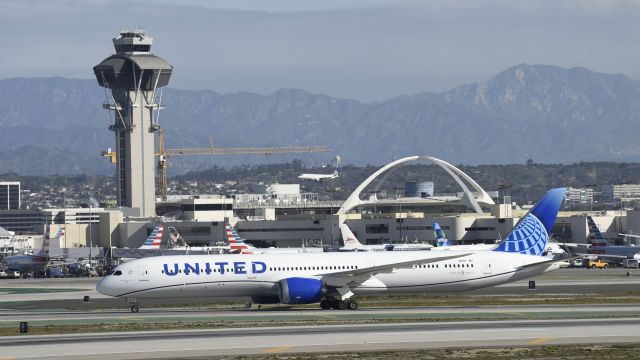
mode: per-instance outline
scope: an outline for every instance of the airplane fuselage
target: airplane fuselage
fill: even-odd
[[[5,263],[8,269],[12,271],[17,271],[21,273],[37,272],[44,270],[49,261],[49,256],[33,255],[13,255],[5,258]]]
[[[115,269],[115,275],[106,276],[97,286],[97,290],[103,294],[118,297],[152,298],[199,297],[246,297],[261,298],[278,296],[281,281],[293,278],[316,279],[324,283],[336,276],[348,277],[347,273],[372,267],[417,260],[425,260],[424,264],[419,263],[408,268],[400,268],[352,277],[357,283],[350,287],[354,294],[383,293],[414,293],[440,291],[464,291],[497,285],[538,275],[559,268],[558,263],[547,263],[531,266],[547,259],[543,257],[500,252],[486,251],[476,253],[448,251],[447,256],[461,255],[457,258],[429,263],[431,259],[443,256],[443,252],[416,251],[406,252],[393,252],[384,252],[300,254],[216,255],[167,256],[141,259],[121,265]]]

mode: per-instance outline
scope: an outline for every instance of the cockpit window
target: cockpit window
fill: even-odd
[[[110,271],[106,274],[106,276],[110,276],[114,274],[113,273],[116,271],[112,270]]]
[[[122,275],[122,271],[118,270],[117,270],[114,272],[113,273],[114,276],[118,276]]]

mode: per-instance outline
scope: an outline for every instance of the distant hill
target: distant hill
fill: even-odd
[[[569,163],[583,161],[638,161],[640,157],[640,118],[640,83],[622,75],[601,74],[582,68],[563,69],[555,66],[522,64],[509,68],[487,81],[461,86],[443,93],[425,93],[397,97],[371,104],[306,92],[298,89],[283,89],[266,96],[249,93],[220,94],[209,90],[196,91],[169,89],[164,94],[166,109],[160,114],[160,122],[166,130],[167,147],[208,147],[208,134],[214,135],[215,146],[256,146],[329,145],[349,164],[381,164],[402,156],[420,154],[434,155],[456,164],[489,164],[524,163],[529,159],[542,163]],[[107,112],[100,107],[106,95],[95,81],[58,78],[0,79],[0,172],[18,172],[24,174],[111,174],[114,167],[98,157],[99,152],[113,145],[113,133],[106,129],[110,121]],[[209,158],[203,157],[172,159],[170,170],[173,174],[219,165],[234,165],[254,162],[253,157],[239,156],[232,158]],[[283,162],[304,156],[288,155],[273,160]],[[331,154],[311,157],[328,161]]]

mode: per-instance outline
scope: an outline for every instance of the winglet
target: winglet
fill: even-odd
[[[567,188],[556,188],[548,191],[542,199],[535,205],[533,209],[522,218],[494,251],[512,252],[533,255],[543,255],[546,251],[549,234],[555,221],[565,194]]]

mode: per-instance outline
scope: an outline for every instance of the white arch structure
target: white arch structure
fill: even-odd
[[[445,161],[429,156],[411,156],[394,161],[384,166],[375,172],[359,185],[343,204],[341,208],[338,210],[337,215],[342,215],[361,205],[369,203],[369,201],[360,200],[360,193],[374,180],[380,175],[388,170],[405,163],[418,160],[427,160],[432,162],[441,168],[449,174],[463,190],[464,195],[461,201],[472,207],[476,213],[483,213],[479,202],[491,205],[495,204],[486,191],[469,176],[459,169]],[[476,197],[467,186],[462,179],[468,182],[476,192]]]

